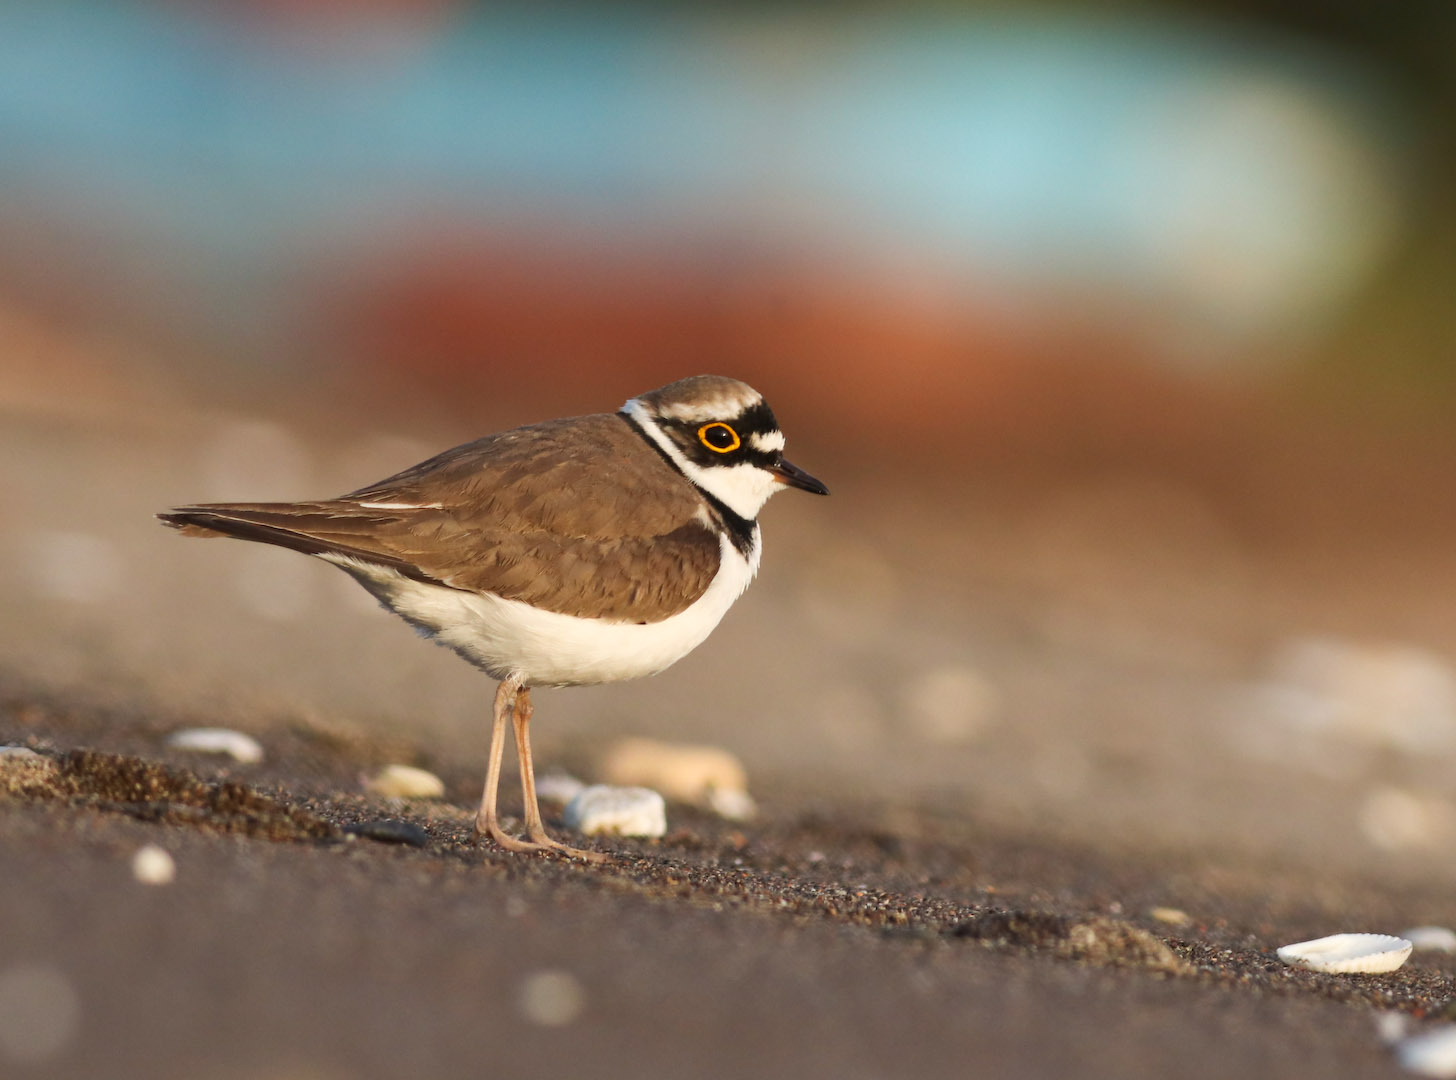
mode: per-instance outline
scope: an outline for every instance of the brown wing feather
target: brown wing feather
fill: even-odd
[[[547,423],[487,437],[446,452],[394,476],[333,501],[277,504],[217,504],[179,508],[161,518],[186,531],[228,535],[277,544],[312,554],[336,554],[389,566],[412,577],[470,591],[485,591],[565,614],[653,623],[681,611],[702,595],[719,569],[718,537],[701,522],[703,501],[693,487],[655,453],[645,453],[640,438],[619,416],[601,415]]]

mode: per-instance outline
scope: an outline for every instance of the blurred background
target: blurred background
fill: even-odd
[[[829,501],[786,494],[767,508],[764,573],[708,644],[660,678],[539,697],[538,760],[590,771],[592,749],[623,733],[722,745],[744,757],[759,798],[875,799],[935,804],[995,827],[1194,851],[1199,845],[1456,879],[1455,439],[1456,149],[1456,8],[1439,0],[1390,5],[1282,0],[1050,3],[512,5],[445,0],[57,1],[0,6],[0,671],[6,687],[157,709],[186,721],[262,727],[305,719],[416,738],[444,763],[483,761],[490,683],[445,651],[422,644],[340,573],[282,550],[180,540],[150,516],[176,502],[322,497],[352,489],[483,432],[569,413],[615,410],[630,395],[699,371],[743,377],[765,392],[789,435],[790,457],[831,485]]]

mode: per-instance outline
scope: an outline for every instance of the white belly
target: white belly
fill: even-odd
[[[702,596],[684,611],[654,623],[608,622],[545,611],[491,594],[472,593],[419,582],[390,569],[335,556],[319,556],[345,569],[383,603],[428,636],[450,648],[497,679],[518,675],[527,686],[568,686],[620,681],[656,674],[676,662],[704,640],[756,575],[761,550],[757,542],[747,559],[723,537],[719,571]]]

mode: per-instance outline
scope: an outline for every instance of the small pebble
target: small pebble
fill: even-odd
[[[1404,964],[1413,949],[1410,941],[1387,935],[1363,933],[1343,933],[1281,947],[1277,951],[1278,958],[1287,964],[1325,973],[1378,973],[1394,971]]]
[[[133,873],[137,881],[150,885],[165,885],[174,882],[176,874],[176,866],[173,857],[164,849],[154,844],[147,844],[138,850],[133,856],[131,863]]]
[[[582,781],[561,771],[554,771],[536,778],[537,797],[565,804],[575,798],[586,786]]]
[[[1377,1037],[1387,1045],[1393,1045],[1405,1038],[1408,1033],[1410,1025],[1410,1018],[1404,1013],[1393,1011],[1377,1012],[1375,1019]]]
[[[585,1003],[585,992],[579,980],[569,973],[557,971],[540,971],[529,975],[522,984],[519,1002],[521,1011],[527,1020],[540,1026],[557,1027],[568,1025],[580,1015]]]
[[[1446,927],[1436,926],[1419,926],[1401,932],[1400,937],[1410,941],[1416,950],[1429,951],[1456,952],[1456,931]]]
[[[664,798],[655,791],[640,787],[616,787],[605,785],[593,785],[583,789],[565,808],[564,819],[567,826],[586,835],[609,835],[643,837],[662,837],[667,831]]]
[[[263,760],[264,752],[260,743],[252,737],[241,732],[223,728],[196,728],[176,732],[167,738],[166,743],[170,748],[194,752],[226,755],[243,764],[255,764]]]
[[[430,838],[427,831],[420,826],[410,822],[394,819],[381,819],[361,822],[345,827],[344,832],[384,843],[403,844],[415,847],[427,847]]]
[[[1404,1068],[1421,1075],[1440,1078],[1456,1078],[1456,1025],[1442,1025],[1421,1034],[1407,1038],[1398,1043],[1396,1051],[1399,1062]]]
[[[388,798],[411,799],[441,799],[445,792],[444,783],[438,776],[424,769],[401,764],[389,764],[364,781],[365,790],[374,795]]]
[[[1159,906],[1150,909],[1148,913],[1152,919],[1173,926],[1186,926],[1192,922],[1191,918],[1185,911],[1173,907]]]
[[[707,797],[707,806],[720,816],[730,821],[747,821],[757,815],[757,803],[747,791],[714,788],[709,791]]]
[[[722,816],[751,815],[755,808],[747,793],[747,773],[739,759],[729,751],[714,746],[675,744],[640,738],[618,740],[608,751],[602,766],[602,774],[611,784],[649,787],[672,799],[711,808],[720,813],[719,804],[730,811]]]

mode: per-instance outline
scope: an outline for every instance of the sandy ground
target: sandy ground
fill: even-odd
[[[1399,1072],[1375,1025],[1382,1012],[1436,1024],[1453,999],[1453,960],[1422,952],[1394,976],[1339,977],[1293,972],[1273,959],[1276,946],[1329,933],[1456,924],[1456,682],[1448,503],[1436,460],[1292,465],[1261,449],[1232,488],[1164,463],[1047,476],[984,469],[957,475],[890,473],[796,455],[835,490],[828,501],[783,496],[767,508],[764,573],[704,647],[658,679],[537,696],[537,765],[595,779],[611,741],[628,734],[724,746],[743,758],[763,815],[738,825],[674,804],[662,843],[621,842],[605,867],[507,855],[471,844],[467,830],[483,767],[488,681],[385,615],[338,573],[285,552],[177,537],[150,516],[178,501],[316,496],[353,488],[477,431],[394,430],[189,402],[130,402],[120,410],[25,409],[0,424],[0,741],[31,744],[47,758],[0,799],[0,1014],[18,1003],[19,1024],[0,1025],[1,1075],[273,1080],[431,1075],[716,1076],[1381,1076]],[[217,723],[253,732],[268,750],[262,765],[227,769],[165,749],[167,731]],[[359,775],[390,760],[425,765],[447,781],[445,803],[398,807],[363,798]],[[172,852],[179,874],[167,887],[135,881],[129,860],[147,842]],[[421,847],[348,834],[347,827],[386,818],[424,826]],[[1185,911],[1186,923],[1154,918],[1155,907]]]
[[[1377,1036],[1376,1013],[1439,1017],[1456,991],[1456,960],[1422,952],[1394,975],[1333,976],[1294,971],[1274,959],[1273,947],[1335,929],[1400,927],[1449,908],[1445,890],[1359,877],[1309,877],[1247,860],[1147,854],[1109,843],[1097,849],[986,828],[982,822],[847,798],[830,807],[767,791],[768,816],[746,828],[677,805],[664,841],[595,841],[616,854],[605,866],[505,854],[470,842],[467,776],[450,776],[450,803],[400,805],[359,796],[357,776],[408,749],[306,729],[263,732],[268,760],[230,768],[165,748],[157,717],[13,698],[0,716],[0,738],[25,737],[45,758],[6,766],[0,808],[0,896],[7,932],[0,995],[19,980],[52,1009],[23,1029],[0,1022],[8,1075],[262,1078],[515,1075],[632,1076],[1384,1076],[1400,1071]],[[130,859],[145,843],[163,846],[178,864],[174,884],[146,885],[133,878]],[[421,825],[415,845],[370,839],[380,820]]]

